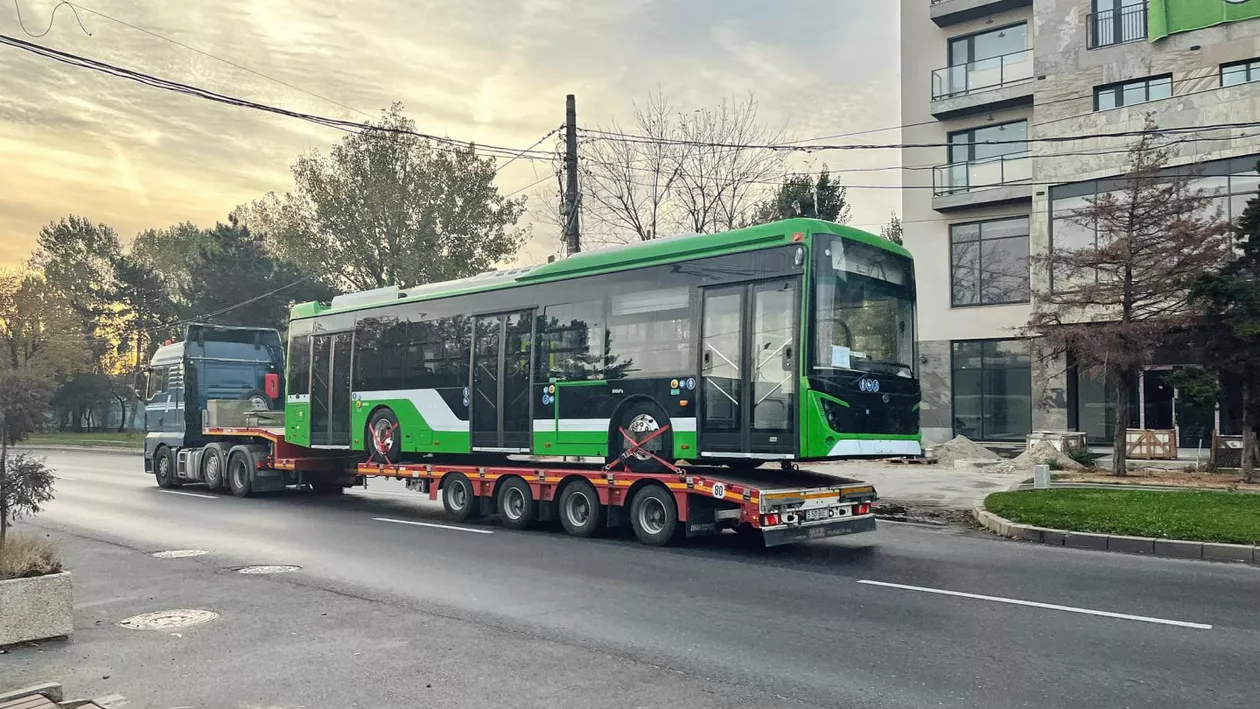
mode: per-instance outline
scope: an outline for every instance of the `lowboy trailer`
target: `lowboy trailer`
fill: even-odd
[[[789,465],[735,472],[726,468],[670,465],[666,473],[634,473],[621,468],[619,459],[607,465],[550,462],[543,460],[507,460],[479,466],[463,458],[454,463],[431,458],[402,464],[356,458],[339,451],[308,448],[285,442],[283,427],[204,427],[204,439],[213,441],[202,448],[177,450],[176,479],[180,482],[202,482],[241,497],[298,485],[335,493],[375,478],[404,480],[408,488],[442,502],[447,518],[458,523],[478,516],[497,515],[506,528],[523,529],[535,523],[559,523],[568,534],[585,538],[629,523],[640,543],[659,546],[681,538],[714,535],[730,529],[759,536],[766,547],[875,530],[876,522],[872,508],[877,492],[867,483],[813,472]],[[640,451],[633,445],[622,458]],[[207,467],[223,472],[206,476]]]

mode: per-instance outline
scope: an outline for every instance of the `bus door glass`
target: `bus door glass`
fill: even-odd
[[[532,398],[530,394],[530,364],[533,336],[534,311],[521,311],[512,313],[481,316],[474,319],[473,362],[470,386],[471,445],[474,450],[501,452],[525,452],[529,451],[532,416]]]

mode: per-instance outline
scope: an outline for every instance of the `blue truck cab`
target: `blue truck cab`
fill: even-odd
[[[253,409],[282,410],[283,404],[284,351],[279,331],[267,328],[232,327],[191,323],[185,326],[184,340],[165,344],[156,350],[137,384],[137,394],[145,403],[145,473],[164,472],[170,480],[173,470],[157,471],[156,466],[172,466],[179,450],[204,446],[203,419],[209,400],[247,400]]]

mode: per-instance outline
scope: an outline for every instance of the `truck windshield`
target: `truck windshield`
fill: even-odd
[[[815,281],[814,315],[815,343],[812,365],[814,370],[853,370],[881,372],[912,378],[914,371],[914,287],[912,262],[905,257],[868,245],[831,236],[817,236],[814,243]]]

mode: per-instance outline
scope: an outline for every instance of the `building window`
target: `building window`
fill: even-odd
[[[1093,0],[1093,12],[1089,17],[1087,22],[1089,31],[1088,48],[1091,49],[1145,39],[1147,35],[1147,0]]]
[[[971,35],[949,39],[948,68],[933,71],[933,99],[946,98],[1032,79],[1032,54],[1028,47],[1027,25],[1023,23]]]
[[[934,189],[936,195],[949,194],[1026,181],[1031,178],[1027,144],[1027,121],[1020,121],[956,131],[949,134],[948,164],[934,169]]]
[[[1029,302],[1029,220],[1026,216],[1010,219],[951,225],[950,230],[951,260],[951,290],[953,306],[986,305]]]
[[[958,341],[952,343],[952,405],[955,435],[963,435],[973,440],[1022,440],[1031,430],[1032,408],[1031,359],[1029,342],[1021,339],[1012,340]]]
[[[1220,68],[1221,75],[1220,79],[1222,87],[1230,86],[1257,81],[1260,81],[1260,59],[1252,59],[1246,61],[1224,64]]]
[[[1172,76],[1168,74],[1099,87],[1094,89],[1095,111],[1101,111],[1121,107],[1135,105],[1171,97],[1172,93]]]
[[[1210,215],[1219,211],[1222,217],[1232,222],[1237,221],[1249,200],[1260,190],[1260,174],[1256,174],[1260,154],[1248,156],[1203,163],[1189,168],[1183,166],[1164,169],[1164,174],[1171,176],[1189,169],[1194,170],[1194,179],[1189,187],[1207,192],[1212,198],[1204,211]],[[1082,210],[1088,210],[1092,199],[1099,195],[1110,192],[1121,198],[1125,185],[1122,177],[1057,186],[1050,189],[1050,207],[1051,215],[1050,250],[1052,258],[1055,250],[1077,250],[1095,247],[1098,237],[1096,225],[1080,216]],[[1051,267],[1051,288],[1058,293],[1073,287],[1066,281],[1063,273]]]

